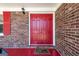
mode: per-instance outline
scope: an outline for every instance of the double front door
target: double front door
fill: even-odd
[[[47,44],[45,45],[53,44],[53,14],[30,14],[30,44],[40,45],[41,43],[42,45],[45,44],[43,45]]]

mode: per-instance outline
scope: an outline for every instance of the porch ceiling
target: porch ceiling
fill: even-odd
[[[57,9],[61,4],[62,3],[0,3],[0,7],[7,7],[11,8],[9,7],[13,8],[11,7],[15,8],[19,8],[26,7],[24,8],[31,7],[49,7]]]

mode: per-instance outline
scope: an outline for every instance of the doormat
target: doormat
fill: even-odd
[[[35,51],[36,54],[50,54],[48,49],[46,48],[36,48]]]

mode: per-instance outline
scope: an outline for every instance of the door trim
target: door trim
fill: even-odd
[[[51,11],[52,12],[47,11],[43,12],[45,11],[40,11],[36,12],[29,12],[29,46],[32,45],[50,45],[55,46],[56,45],[55,36],[55,12]],[[52,42],[53,40],[53,44],[30,44],[31,39],[30,38],[30,14],[53,14],[53,25],[52,23],[53,27],[52,26],[53,30],[52,33],[53,31],[53,37],[52,35],[53,39]]]

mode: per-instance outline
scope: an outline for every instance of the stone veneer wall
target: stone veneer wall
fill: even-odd
[[[25,15],[24,16],[22,12],[17,12],[19,11],[15,12],[11,12],[11,34],[7,36],[1,36],[0,39],[0,47],[5,48],[24,48],[28,47],[29,41],[29,20],[28,13],[27,11]]]
[[[61,5],[56,12],[56,16],[55,14],[56,18],[56,36],[57,40],[56,38],[57,43],[57,47],[56,45],[57,50],[61,53],[61,55],[67,56],[71,55],[69,56],[79,56],[79,4],[77,3],[65,3]]]

